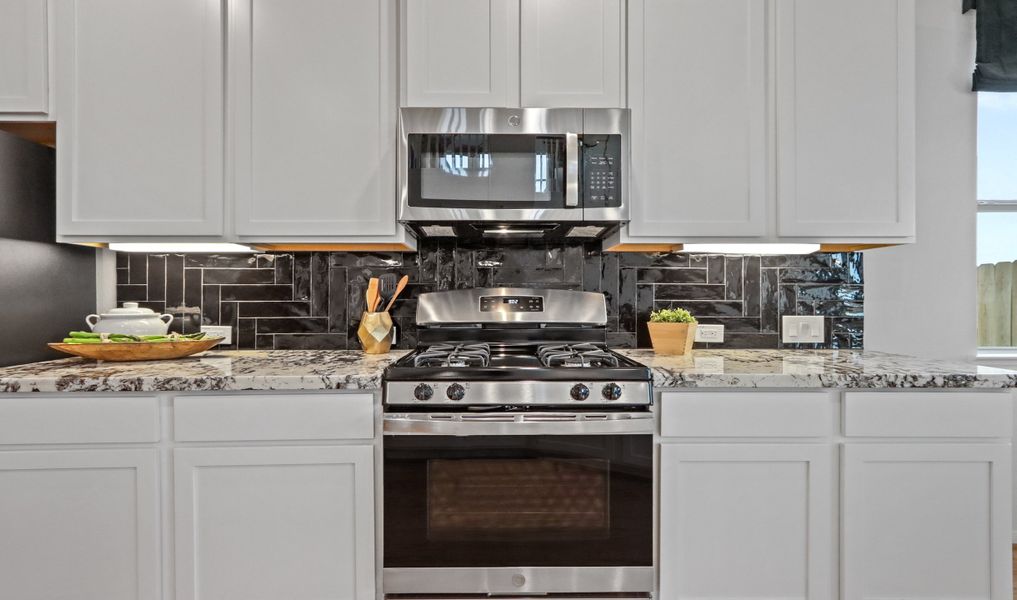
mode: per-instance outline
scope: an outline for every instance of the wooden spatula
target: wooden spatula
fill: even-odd
[[[390,310],[399,294],[403,291],[406,286],[408,282],[408,276],[404,275],[399,281],[393,294],[388,304],[385,309],[386,313]]]
[[[377,305],[380,301],[379,296],[379,280],[376,278],[371,278],[366,292],[366,305],[368,312],[375,312]]]

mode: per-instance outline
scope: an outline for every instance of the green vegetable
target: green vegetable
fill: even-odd
[[[81,338],[85,339],[92,338],[97,339],[101,337],[101,334],[97,333],[80,331],[73,331],[69,333],[69,338]]]
[[[659,323],[698,323],[689,311],[681,308],[674,308],[672,309],[663,309],[651,312],[650,318],[650,322]]]
[[[103,334],[88,332],[75,331],[69,333],[62,343],[71,344],[129,343],[136,342],[154,343],[180,341],[196,341],[206,338],[206,333],[202,332],[191,334],[186,334],[171,333],[167,335],[148,335],[138,336],[123,334],[107,334],[104,339]]]

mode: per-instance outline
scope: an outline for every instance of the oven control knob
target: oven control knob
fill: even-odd
[[[429,384],[422,383],[417,385],[413,392],[414,397],[419,401],[423,402],[427,401],[431,399],[433,395],[433,389]]]
[[[464,387],[461,384],[455,383],[450,385],[446,391],[446,394],[449,399],[453,401],[459,401],[463,399],[465,395],[466,391]]]
[[[570,394],[573,400],[580,401],[586,400],[589,396],[590,390],[586,385],[582,384],[575,384],[571,389]]]
[[[603,387],[602,392],[603,397],[607,400],[617,400],[621,398],[622,394],[622,388],[618,384],[614,383],[609,383]]]

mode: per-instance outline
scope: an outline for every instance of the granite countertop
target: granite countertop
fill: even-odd
[[[72,358],[0,368],[0,392],[142,392],[232,390],[313,390],[380,389],[383,370],[390,364],[405,355],[408,351],[395,351],[382,355],[369,355],[358,351],[286,350],[282,351],[212,351],[179,360],[113,363]]]
[[[1017,387],[1017,371],[965,363],[946,362],[873,351],[853,350],[695,350],[691,356],[674,356],[656,355],[651,349],[618,350],[622,354],[651,368],[655,387],[659,389],[674,388],[860,388],[864,389],[907,388],[965,388],[1000,389]]]
[[[383,370],[407,351],[395,351],[385,355],[368,355],[358,351],[289,350],[285,351],[215,351],[180,360],[127,363],[105,363],[73,358],[0,368],[0,393],[21,392],[138,392],[242,390],[311,390],[380,389]],[[652,368],[655,388],[967,388],[1000,389],[1017,387],[1017,371],[962,363],[949,363],[871,351],[849,350],[696,350],[690,357],[658,356],[650,350],[618,350],[622,354]]]

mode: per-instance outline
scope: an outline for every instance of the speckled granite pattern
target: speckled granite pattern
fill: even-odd
[[[1017,371],[962,363],[953,363],[871,351],[851,350],[697,350],[689,357],[655,355],[652,350],[618,350],[622,354],[652,368],[655,388],[666,388],[858,388],[869,389],[892,388],[1017,388]]]
[[[178,360],[125,363],[104,363],[74,358],[0,368],[0,393],[21,392],[140,392],[239,390],[317,390],[380,389],[382,373],[387,366],[404,355],[407,351],[394,351],[385,355],[368,355],[357,351],[292,350],[288,351],[239,351],[207,352],[197,356]]]
[[[355,351],[297,350],[253,351],[210,352],[177,361],[125,363],[100,363],[73,358],[4,368],[0,368],[0,393],[23,392],[159,392],[163,391],[380,389],[383,370],[407,351],[394,351],[386,355],[368,355]],[[1017,371],[959,363],[950,363],[869,351],[843,350],[698,350],[690,357],[659,356],[648,350],[618,350],[625,355],[652,368],[655,388],[970,388],[997,389],[1017,387]]]

